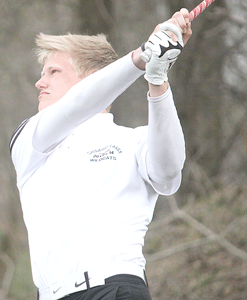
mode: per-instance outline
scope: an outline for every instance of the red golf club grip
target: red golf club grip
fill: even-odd
[[[190,16],[189,18],[190,22],[192,21],[198,16],[211,4],[216,0],[205,0],[203,1],[190,12]]]

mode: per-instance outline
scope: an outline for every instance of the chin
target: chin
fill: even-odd
[[[38,107],[38,111],[40,111],[47,107],[48,106],[41,103],[39,103]]]

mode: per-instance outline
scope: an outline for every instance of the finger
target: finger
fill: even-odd
[[[186,8],[182,8],[181,10],[180,8],[180,12],[183,16],[187,25],[189,22],[190,13]]]
[[[187,25],[187,29],[185,33],[181,36],[183,36],[183,38],[184,45],[187,43],[192,34],[191,24],[190,21]]]
[[[178,40],[177,36],[174,32],[167,30],[166,31],[169,36],[170,36],[173,41],[177,42]],[[151,35],[150,35],[149,39],[151,38],[154,33],[159,31],[163,30],[162,28],[162,24],[165,24],[163,23],[158,24],[155,28],[155,29]],[[166,23],[171,23],[177,26],[178,27],[179,27],[177,22],[174,20],[176,19],[172,20],[174,19],[169,19],[169,20],[165,22]]]
[[[183,16],[185,22],[187,27],[183,28],[183,37],[184,45],[185,45],[191,36],[192,34],[192,32],[190,20],[190,13],[186,8],[182,8],[180,11],[180,12]]]
[[[173,24],[168,22],[165,22],[161,24],[160,27],[162,31],[166,31],[167,33],[167,31],[172,32],[177,36],[178,41],[182,44],[183,44],[181,31],[180,30],[177,26]]]
[[[171,19],[173,20],[180,29],[182,33],[185,33],[187,29],[187,25],[189,22],[189,14],[187,10],[186,9],[182,9],[178,12],[174,13]]]
[[[176,26],[177,26],[181,33],[183,33],[183,32],[175,18],[172,18],[168,20],[167,23],[170,23]],[[173,41],[177,42],[178,40],[177,36],[174,32],[170,31],[167,31],[168,35],[170,36]]]
[[[190,25],[191,26],[189,19],[189,11],[185,8],[181,8],[180,11],[173,14],[172,18],[167,21],[168,22],[173,24],[177,26],[180,30],[183,35],[183,39],[185,45],[192,33],[191,29]],[[167,31],[170,37],[176,42],[177,42],[177,37],[173,32],[169,31]],[[161,30],[160,25],[163,23],[159,24],[158,24],[152,34],[156,32]]]

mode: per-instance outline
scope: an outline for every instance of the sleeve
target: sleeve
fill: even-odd
[[[182,129],[173,100],[173,98],[170,87],[166,93],[159,97],[151,98],[148,94],[149,108],[149,121],[147,134],[143,136],[139,144],[139,157],[142,157],[142,161],[139,161],[139,167],[143,177],[147,179],[153,187],[159,194],[170,195],[176,192],[181,183],[181,174],[185,159],[185,143]]]
[[[44,109],[45,112],[40,119],[33,137],[33,145],[36,150],[42,152],[50,151],[51,149],[66,137],[75,128],[80,124],[106,108],[133,83],[136,79],[140,77],[144,72],[138,69],[134,64],[131,57],[132,53],[131,53],[87,77],[71,88],[65,96],[56,103]]]
[[[50,153],[42,153],[37,151],[33,148],[32,141],[32,137],[34,133],[36,127],[39,120],[42,115],[42,111],[34,116],[24,121],[16,130],[12,136],[10,143],[10,150],[11,156],[17,175],[17,185],[20,190],[21,188],[28,179],[32,173],[34,173],[37,169],[47,158]]]

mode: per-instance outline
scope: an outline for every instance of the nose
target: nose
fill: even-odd
[[[41,89],[47,88],[48,84],[45,79],[43,75],[35,84],[35,87],[39,90],[43,90]]]

